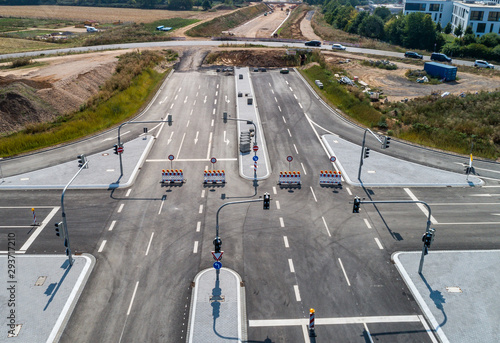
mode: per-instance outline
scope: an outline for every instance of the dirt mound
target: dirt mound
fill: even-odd
[[[272,67],[278,67],[293,66],[295,65],[295,61],[292,56],[288,56],[283,50],[264,50],[249,49],[245,50],[219,51],[209,54],[205,60],[207,64],[218,65],[245,66]]]

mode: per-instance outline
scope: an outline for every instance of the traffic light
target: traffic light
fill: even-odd
[[[265,193],[264,195],[263,204],[263,209],[265,210],[269,210],[270,208],[270,197],[269,193]]]
[[[77,156],[78,160],[78,167],[82,167],[85,166],[84,168],[87,169],[88,167],[88,163],[86,166],[87,161],[87,158],[85,154],[82,154]]]
[[[364,159],[368,158],[369,156],[370,150],[369,148],[365,148],[364,155]]]
[[[61,234],[60,230],[63,231],[62,234],[64,236],[63,226],[63,222],[58,222],[60,223],[55,223],[55,232],[57,237],[58,235],[58,238]]]
[[[227,112],[223,112],[223,122],[226,123],[227,123],[227,120],[228,116]]]
[[[172,126],[172,115],[170,114],[168,114],[167,117],[168,126]]]
[[[389,146],[391,138],[387,136],[384,137],[384,141],[382,147],[384,149],[390,148],[389,147]]]
[[[359,213],[360,207],[360,202],[361,204],[360,198],[356,196],[354,199],[353,209],[353,213]]]
[[[119,147],[116,143],[113,147],[114,151],[114,154],[118,155],[118,147]]]
[[[222,242],[220,238],[218,237],[216,237],[213,242],[215,249],[214,248],[215,252],[215,253],[219,253],[221,252],[221,248]]]

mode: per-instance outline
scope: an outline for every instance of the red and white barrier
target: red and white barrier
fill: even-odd
[[[185,181],[184,178],[183,171],[182,169],[178,170],[172,170],[168,169],[166,170],[162,170],[162,183],[182,183]]]
[[[340,185],[341,183],[341,172],[339,171],[322,171],[324,170],[320,171],[320,176],[319,181],[320,185]]]
[[[283,171],[285,172],[280,172],[279,177],[278,184],[283,185],[300,185],[301,183],[301,176],[299,171]]]
[[[204,173],[204,183],[224,183],[226,182],[225,175],[225,171],[223,170],[216,170],[218,171],[212,170],[214,171],[209,170],[205,170]]]

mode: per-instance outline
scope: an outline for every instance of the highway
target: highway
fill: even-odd
[[[235,77],[207,69],[171,74],[149,107],[137,120],[163,120],[171,113],[173,124],[129,124],[122,129],[123,139],[139,138],[145,126],[157,138],[133,186],[128,189],[104,190],[70,190],[66,197],[66,210],[72,233],[72,247],[76,253],[88,252],[97,257],[97,264],[61,338],[61,342],[186,342],[192,282],[198,272],[211,266],[216,213],[219,207],[228,201],[255,199],[267,192],[272,195],[271,210],[264,212],[260,203],[238,204],[223,209],[220,214],[220,235],[223,241],[224,265],[240,274],[245,285],[249,342],[305,342],[302,328],[286,321],[307,318],[311,307],[325,322],[317,330],[318,340],[352,342],[433,342],[419,308],[391,261],[391,254],[397,251],[421,251],[427,216],[416,204],[389,204],[363,205],[360,214],[352,214],[352,201],[355,194],[368,200],[421,200],[430,204],[437,235],[432,247],[439,250],[499,249],[500,238],[496,233],[500,221],[498,203],[500,166],[496,163],[475,160],[476,169],[484,177],[485,187],[429,187],[407,188],[385,187],[361,188],[344,184],[339,188],[319,187],[318,171],[333,168],[318,137],[330,133],[360,145],[364,129],[352,124],[322,104],[296,71],[283,75],[276,71],[250,73],[273,173],[268,179],[254,182],[239,177],[236,121],[222,121],[222,111],[235,115]],[[4,172],[12,173],[38,165],[74,159],[74,151],[98,151],[115,144],[116,130],[75,144],[16,160],[17,167],[5,163]],[[414,146],[393,140],[391,147],[383,152],[402,159],[461,173],[467,158]],[[59,191],[2,191],[0,206],[55,206],[60,204]],[[51,227],[40,235],[28,249],[27,254],[64,252]],[[183,169],[187,181],[180,186],[163,186],[159,183],[162,169]],[[288,188],[276,185],[278,172],[289,170],[300,171],[304,181],[300,187]],[[203,170],[225,169],[227,177],[226,185],[203,185]],[[1,210],[0,219],[11,224],[27,220],[25,214]],[[378,321],[367,328],[356,319],[376,316]],[[367,141],[371,149],[382,151],[375,139]],[[352,158],[359,160],[359,150],[355,150]],[[211,157],[218,158],[215,166],[210,163]],[[338,318],[351,318],[339,325]],[[287,162],[286,156],[293,156],[293,162]]]

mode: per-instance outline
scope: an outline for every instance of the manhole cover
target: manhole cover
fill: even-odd
[[[36,280],[35,286],[42,286],[46,280],[47,276],[42,276],[38,277],[37,282]]]
[[[446,287],[446,290],[450,293],[462,293],[462,291],[460,287],[454,286],[450,286],[452,287]]]

